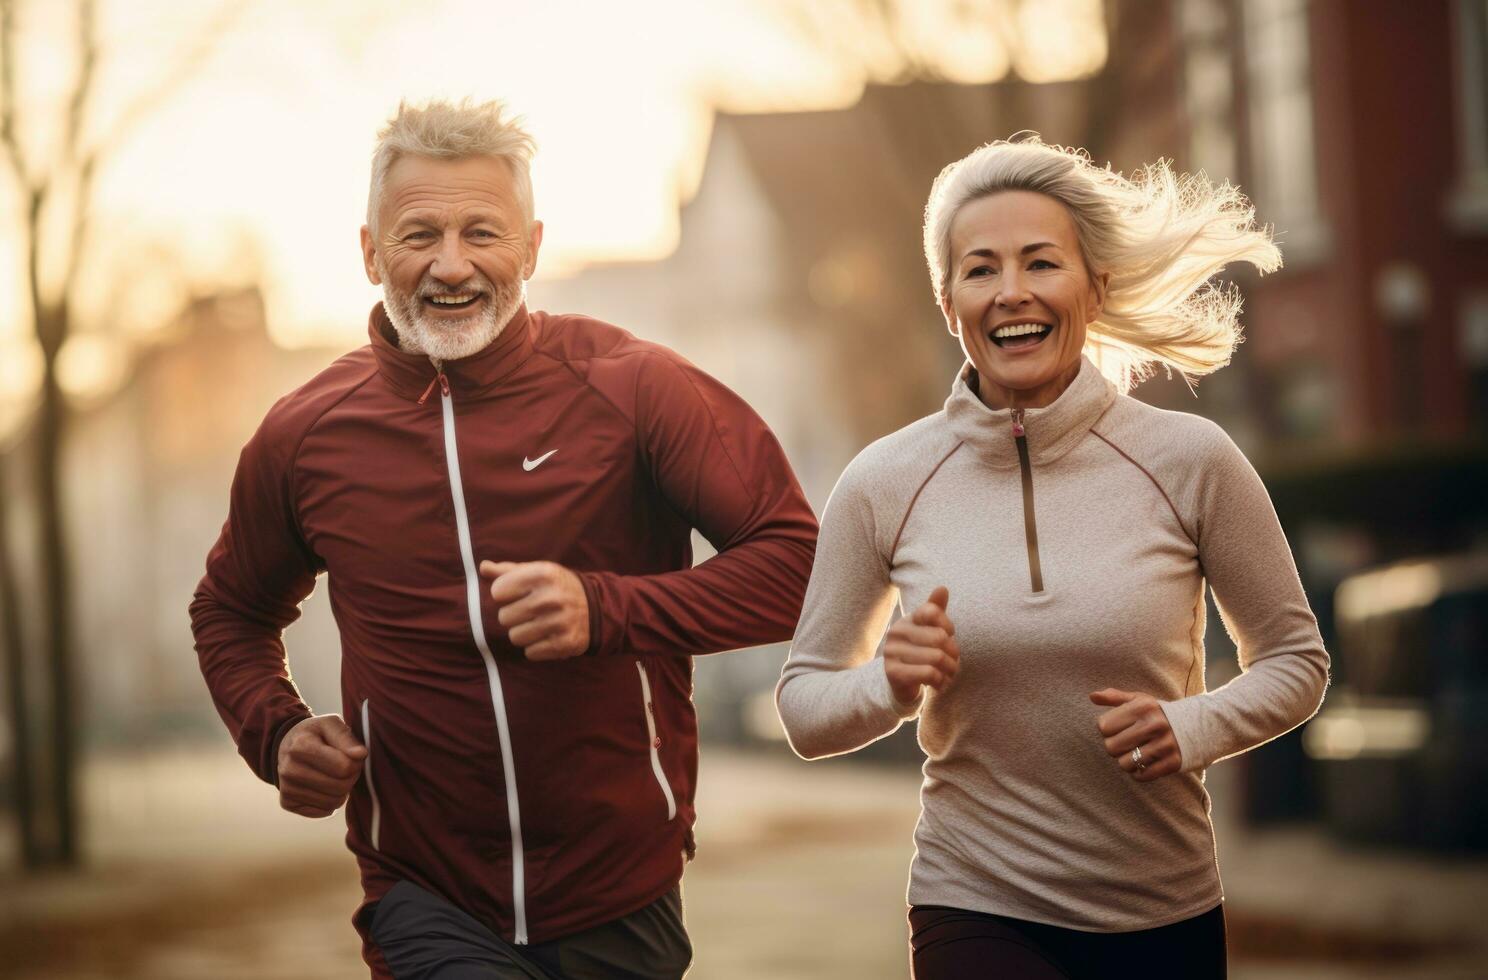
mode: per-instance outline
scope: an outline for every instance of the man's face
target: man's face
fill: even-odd
[[[364,225],[361,232],[364,261],[369,281],[383,287],[387,313],[405,350],[424,353],[443,362],[478,353],[495,339],[525,298],[525,282],[533,273],[542,236],[542,223],[526,219],[511,172],[504,160],[486,157],[447,159],[407,155],[396,160],[386,176],[374,231]]]

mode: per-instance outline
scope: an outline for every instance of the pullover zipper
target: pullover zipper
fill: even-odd
[[[512,746],[500,675],[485,635],[480,610],[480,584],[476,569],[457,451],[453,403],[448,379],[441,370],[436,378],[441,394],[445,454],[466,581],[467,606],[472,634],[485,665],[503,764],[512,855],[512,884],[515,945],[524,945],[528,943],[525,907],[524,852]],[[431,383],[423,398],[432,392],[435,383]]]
[[[1012,410],[1012,430],[1018,454],[1021,472],[1025,533],[1032,592],[1036,594],[1044,592],[1037,536],[1032,471],[1024,424],[1024,410],[1016,408]]]

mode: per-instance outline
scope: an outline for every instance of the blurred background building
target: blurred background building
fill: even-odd
[[[693,163],[679,164],[663,246],[565,251],[531,289],[532,306],[593,314],[673,347],[742,393],[779,435],[819,513],[844,465],[868,442],[940,407],[961,358],[930,292],[919,240],[924,199],[939,168],[986,141],[1030,129],[1127,173],[1160,157],[1244,187],[1281,242],[1286,267],[1264,279],[1240,272],[1246,339],[1229,367],[1195,386],[1160,376],[1137,388],[1136,398],[1215,418],[1247,452],[1269,486],[1335,663],[1334,686],[1318,720],[1242,758],[1226,762],[1235,813],[1252,827],[1300,826],[1355,846],[1421,854],[1475,852],[1468,894],[1488,894],[1488,546],[1488,5],[1480,0],[1078,0],[973,4],[861,0],[791,6],[759,0],[711,35],[763,22],[856,84],[771,83],[753,62],[704,84]],[[69,681],[82,760],[222,737],[192,656],[185,607],[222,518],[236,453],[272,401],[357,342],[373,290],[335,306],[336,330],[287,330],[285,273],[270,256],[299,231],[280,225],[232,249],[234,275],[199,276],[133,316],[144,328],[119,328],[104,302],[55,357],[67,407],[62,439],[43,424],[44,374],[24,303],[0,338],[7,566],[14,648],[0,723],[0,800],[16,811],[18,776],[27,775],[39,815],[55,805],[46,608],[44,509],[37,477],[46,444],[59,445],[76,666]],[[699,660],[697,702],[707,738],[784,755],[771,697],[783,648]],[[338,710],[338,639],[322,594],[288,635],[295,677],[317,711]],[[348,182],[337,280],[355,280],[355,207],[366,177],[357,169]],[[1211,608],[1209,686],[1235,674],[1234,648]],[[339,49],[346,64],[379,64],[386,52],[363,25]],[[909,727],[862,756],[905,767],[919,756]],[[249,15],[207,24],[209,33],[271,29]],[[7,2],[8,22],[40,32],[46,17]],[[538,159],[539,213],[568,186],[546,177]],[[648,110],[636,104],[626,140],[647,141]],[[360,153],[397,88],[355,132]],[[91,268],[135,269],[115,252],[100,252]],[[595,168],[628,144],[588,146]],[[389,6],[366,16],[407,28]],[[17,766],[23,743],[36,761]],[[659,3],[668,22],[687,17]]]

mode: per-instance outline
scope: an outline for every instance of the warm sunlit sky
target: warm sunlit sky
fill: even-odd
[[[363,335],[366,309],[380,295],[363,277],[357,237],[365,212],[369,155],[376,130],[400,100],[446,97],[502,98],[526,119],[540,146],[533,170],[538,214],[547,226],[539,275],[566,275],[590,261],[659,258],[676,246],[678,205],[696,188],[716,107],[741,111],[824,108],[853,103],[870,77],[886,77],[898,67],[890,51],[854,42],[853,0],[641,0],[624,4],[570,0],[434,0],[399,3],[392,0],[242,0],[209,56],[133,130],[99,175],[97,257],[83,292],[83,309],[108,309],[113,325],[136,330],[167,320],[187,285],[260,281],[266,289],[271,333],[280,344],[356,344]],[[945,27],[955,0],[904,1],[901,41],[959,81],[991,81],[1013,71],[1032,80],[1089,73],[1104,61],[1100,0],[983,0],[975,29]],[[101,0],[107,84],[95,118],[106,124],[132,96],[159,83],[225,6],[205,0]],[[32,141],[48,139],[70,71],[64,3],[22,2],[21,121]],[[0,289],[0,374],[21,375],[29,358],[23,294],[13,278]],[[21,269],[13,239],[0,237],[0,269]],[[13,223],[16,200],[6,182],[0,208]],[[22,382],[0,376],[0,390]]]

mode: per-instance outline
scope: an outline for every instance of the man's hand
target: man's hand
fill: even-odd
[[[281,806],[288,811],[314,818],[326,817],[342,806],[361,773],[367,750],[339,716],[332,714],[308,718],[293,726],[280,741],[277,760]]]
[[[1106,751],[1137,781],[1151,781],[1180,771],[1182,767],[1181,752],[1165,713],[1157,700],[1150,695],[1109,688],[1089,694],[1092,703],[1112,708],[1098,717],[1097,727],[1103,737]],[[1133,750],[1140,750],[1136,757]]]
[[[575,573],[556,563],[544,561],[522,563],[482,561],[479,573],[493,579],[490,587],[492,598],[499,605],[498,619],[514,645],[521,647],[529,661],[561,660],[582,655],[590,645],[589,610],[582,583]]]
[[[919,696],[921,686],[927,684],[940,693],[954,678],[959,668],[959,647],[954,637],[955,629],[946,612],[949,594],[947,587],[934,588],[927,601],[908,616],[902,617],[889,629],[884,648],[884,668],[895,698],[903,704],[909,704]]]

